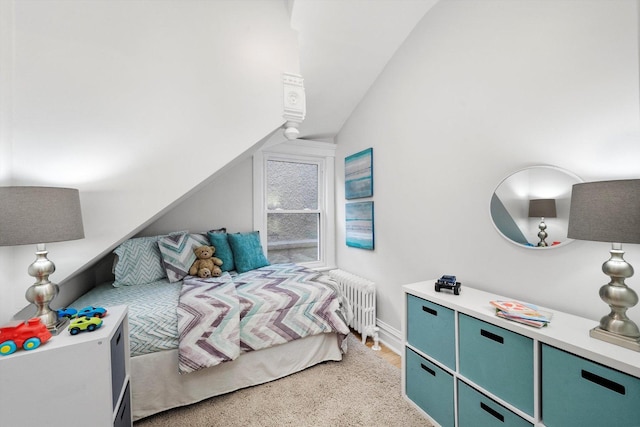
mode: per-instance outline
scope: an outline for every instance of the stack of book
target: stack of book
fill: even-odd
[[[539,328],[545,327],[551,320],[553,313],[541,310],[537,307],[535,305],[523,303],[516,301],[505,301],[495,300],[490,302],[496,309],[496,315],[499,317]]]

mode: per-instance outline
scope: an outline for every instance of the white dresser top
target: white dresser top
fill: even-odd
[[[455,295],[450,291],[435,292],[434,286],[436,279],[420,282],[403,286],[404,292],[433,302],[460,312],[491,323],[506,329],[583,357],[640,378],[640,353],[590,337],[588,332],[598,325],[598,321],[583,318],[543,307],[539,308],[553,313],[552,321],[545,327],[537,328],[500,318],[495,315],[496,308],[489,303],[493,300],[515,300],[511,297],[485,292],[462,285],[460,295]]]

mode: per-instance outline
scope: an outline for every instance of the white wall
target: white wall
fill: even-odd
[[[11,120],[12,110],[11,106],[12,90],[2,90],[11,87],[12,77],[12,63],[13,43],[12,32],[13,2],[0,1],[0,185],[11,185]],[[13,251],[6,247],[0,247],[0,283],[11,284],[11,278],[9,271],[13,263]],[[2,300],[8,301],[6,303],[0,302],[0,313],[4,304],[15,306],[18,300],[18,293],[9,296],[3,295]]]
[[[142,236],[152,236],[180,230],[187,230],[191,232],[205,232],[212,229],[226,228],[229,233],[253,231],[253,224],[252,157],[249,156],[228,168],[217,176],[215,180],[169,211],[138,234]]]
[[[375,280],[379,285],[378,317],[393,328],[400,329],[403,306],[401,285],[446,274],[456,274],[464,285],[480,288],[595,319],[608,313],[608,308],[598,297],[598,288],[608,281],[600,266],[608,258],[609,244],[579,241],[549,251],[520,248],[502,238],[490,223],[489,202],[496,185],[508,174],[528,166],[546,164],[568,169],[587,181],[640,177],[638,34],[638,3],[634,0],[555,0],[457,0],[439,2],[424,18],[386,68],[337,137],[337,250],[339,267]],[[375,251],[365,251],[344,246],[344,157],[367,147],[374,147]],[[628,262],[640,267],[640,246],[624,245]],[[640,307],[629,310],[630,317],[640,324]],[[626,282],[640,292],[640,278],[634,277]]]
[[[214,1],[174,0],[155,2],[140,0],[117,1],[7,0],[2,21],[10,24],[0,46],[11,49],[0,56],[2,71],[9,70],[12,80],[0,79],[0,94],[11,94],[11,102],[0,101],[0,118],[10,114],[9,145],[5,137],[0,143],[0,154],[10,153],[10,183],[17,185],[71,186],[80,189],[86,239],[46,245],[58,269],[51,279],[61,283],[160,216],[226,164],[255,145],[282,124],[282,72],[299,72],[296,34],[289,28],[289,17],[283,0]],[[10,264],[10,269],[0,277],[13,285],[0,287],[0,324],[25,304],[24,291],[34,280],[26,275],[26,267],[34,260],[34,247],[19,247],[0,251],[0,267]]]

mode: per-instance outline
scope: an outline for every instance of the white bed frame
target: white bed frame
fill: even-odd
[[[260,384],[284,377],[324,361],[342,361],[342,353],[339,346],[337,333],[311,336],[266,349],[241,354],[238,359],[206,369],[186,374],[178,374],[178,349],[138,356],[131,358],[131,382],[133,419],[137,420],[165,410],[195,403],[207,398],[223,394],[246,387]]]

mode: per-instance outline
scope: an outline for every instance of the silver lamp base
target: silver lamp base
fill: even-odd
[[[625,279],[633,276],[634,271],[632,266],[623,259],[624,252],[620,243],[613,243],[610,252],[611,258],[603,264],[602,271],[611,278],[610,282],[601,287],[599,293],[602,300],[609,305],[611,310],[609,314],[601,318],[599,326],[590,331],[590,336],[617,345],[640,352],[640,329],[626,314],[627,310],[638,304],[638,294],[624,283]]]
[[[623,336],[615,333],[609,332],[605,330],[598,326],[590,330],[589,335],[593,338],[597,339],[629,349],[635,351],[640,352],[640,338],[632,338]]]
[[[548,233],[546,231],[547,226],[545,222],[544,221],[544,217],[542,217],[538,227],[540,231],[539,231],[537,235],[540,240],[537,244],[538,247],[547,247],[548,245],[545,239],[548,237]]]
[[[61,332],[67,329],[67,328],[70,323],[70,319],[66,317],[60,317],[57,321],[53,326],[47,328],[51,334],[55,336],[59,334]]]
[[[55,265],[47,257],[48,252],[44,244],[37,244],[36,259],[29,267],[28,274],[37,279],[35,283],[27,289],[25,296],[28,301],[35,305],[36,309],[35,317],[39,317],[42,322],[53,335],[57,335],[65,326],[69,324],[69,319],[65,318],[59,318],[56,311],[52,310],[49,305],[58,293],[59,289],[57,284],[53,283],[48,279],[49,275],[55,272]]]

